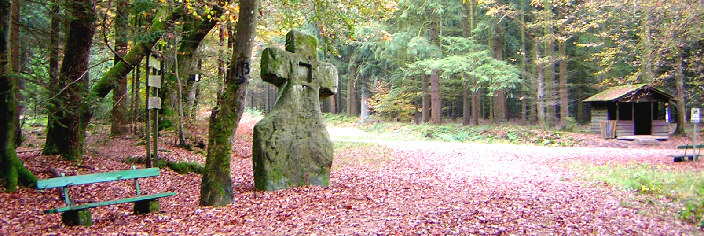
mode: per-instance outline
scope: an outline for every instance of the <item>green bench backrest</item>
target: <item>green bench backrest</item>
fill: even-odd
[[[37,181],[37,189],[43,189],[63,187],[77,185],[87,184],[120,180],[134,179],[137,178],[159,176],[159,168],[149,168],[147,169],[128,170],[104,173],[89,174],[85,175],[71,176],[51,178]]]
[[[696,146],[689,145],[685,145],[679,146],[676,148],[681,149],[691,149],[696,147],[697,148],[704,148],[704,144],[699,144],[701,145],[694,145]]]

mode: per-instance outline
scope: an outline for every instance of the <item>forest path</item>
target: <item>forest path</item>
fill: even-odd
[[[553,147],[501,144],[477,144],[413,141],[388,141],[368,139],[369,135],[354,128],[334,128],[330,130],[331,136],[336,142],[375,143],[389,149],[390,163],[380,169],[377,177],[385,182],[375,182],[385,190],[396,193],[387,198],[393,209],[407,208],[414,215],[425,215],[418,220],[424,227],[416,227],[416,233],[423,233],[423,229],[434,223],[458,228],[444,230],[443,233],[469,232],[475,234],[513,233],[622,234],[680,234],[695,231],[693,227],[674,221],[666,216],[658,216],[643,214],[643,207],[632,203],[637,201],[631,192],[625,192],[602,186],[597,186],[578,177],[576,165],[615,163],[633,164],[637,163],[670,164],[672,159],[666,156],[673,153],[672,149],[652,148]],[[458,222],[447,222],[451,218]]]

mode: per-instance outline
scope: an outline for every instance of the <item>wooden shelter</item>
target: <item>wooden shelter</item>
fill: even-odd
[[[633,139],[634,136],[643,135],[659,136],[665,139],[671,134],[672,128],[669,122],[669,103],[674,97],[646,84],[638,84],[636,85],[626,85],[614,87],[601,92],[586,99],[582,102],[591,104],[591,122],[590,129],[592,133],[600,133],[606,138]]]

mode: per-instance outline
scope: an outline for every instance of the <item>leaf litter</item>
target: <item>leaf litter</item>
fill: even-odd
[[[270,192],[257,191],[253,188],[251,150],[251,129],[256,120],[243,118],[235,140],[231,169],[234,192],[233,204],[222,207],[198,206],[201,176],[197,174],[180,175],[168,169],[161,169],[161,176],[140,180],[140,188],[145,194],[169,191],[178,192],[177,196],[161,198],[161,212],[144,215],[132,215],[130,203],[92,209],[94,224],[90,227],[62,225],[59,214],[42,215],[42,210],[64,206],[57,190],[22,189],[15,193],[0,193],[3,212],[0,216],[0,234],[37,235],[84,235],[107,234],[144,235],[178,234],[183,235],[224,235],[359,234],[363,235],[378,234],[450,234],[454,235],[483,234],[634,234],[669,235],[700,233],[693,225],[683,223],[665,215],[641,214],[646,205],[630,204],[624,206],[624,201],[633,202],[633,194],[580,180],[565,164],[577,161],[594,163],[637,162],[670,165],[674,168],[703,168],[699,162],[686,167],[676,166],[666,155],[677,151],[670,148],[547,147],[423,142],[394,142],[337,149],[329,187],[303,187]],[[130,165],[121,161],[127,156],[143,156],[144,148],[132,140],[115,138],[106,144],[95,146],[80,165],[64,161],[56,156],[44,156],[35,151],[19,154],[26,166],[40,178],[51,178],[57,171],[72,175],[129,169]],[[120,181],[72,187],[69,194],[78,202],[85,203],[134,196],[133,181]],[[169,151],[159,153],[163,158],[203,163],[206,157],[174,147],[166,137],[160,145]]]

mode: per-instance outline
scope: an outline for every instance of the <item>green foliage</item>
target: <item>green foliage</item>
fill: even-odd
[[[176,172],[180,174],[184,174],[193,173],[202,174],[204,168],[201,164],[193,162],[180,162],[160,159],[152,164],[155,166],[162,169],[167,167]],[[139,157],[129,156],[124,159],[124,163],[133,164],[138,163],[143,164],[147,162],[143,157]]]
[[[198,163],[192,162],[178,162],[166,161],[165,163],[169,168],[178,173],[181,174],[196,173],[201,174],[203,171],[203,166]],[[163,163],[164,162],[160,162],[160,167],[162,166],[161,163]]]
[[[326,124],[337,125],[346,124],[357,123],[359,118],[358,117],[342,115],[341,114],[323,113],[322,116]]]
[[[391,89],[391,84],[387,82],[379,81],[376,86],[372,91],[373,95],[368,101],[369,105],[375,112],[375,116],[379,117],[385,120],[394,121],[403,121],[408,122],[412,121],[416,111],[416,107],[412,104],[413,98],[416,94],[411,92],[407,92],[400,88]]]
[[[693,171],[687,171],[671,170],[662,166],[655,166],[647,164],[639,164],[633,163],[625,165],[618,164],[612,165],[601,165],[583,164],[575,165],[575,168],[581,169],[586,178],[649,196],[655,199],[665,197],[680,206],[677,216],[681,219],[688,222],[701,224],[700,220],[704,214],[704,173]]]

